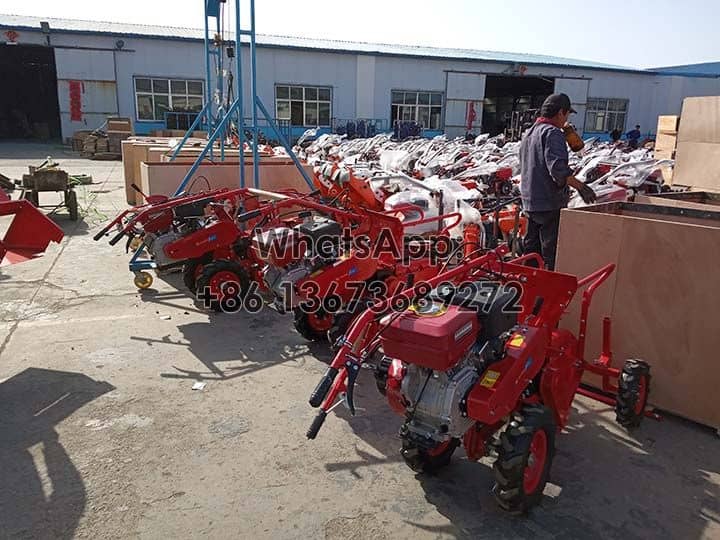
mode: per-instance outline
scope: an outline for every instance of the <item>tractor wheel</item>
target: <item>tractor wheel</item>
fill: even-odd
[[[226,294],[234,294],[240,302],[247,292],[250,280],[248,275],[244,268],[235,262],[226,260],[218,260],[203,266],[202,271],[196,281],[196,295],[204,301],[206,306],[215,311],[222,311]],[[233,285],[237,288],[234,292],[228,288]],[[233,303],[233,310],[237,306]]]
[[[621,425],[627,428],[633,428],[638,426],[643,418],[648,398],[650,381],[650,365],[640,360],[628,359],[625,364],[618,380],[618,392],[616,400],[616,421]]]
[[[524,513],[541,501],[543,491],[547,481],[555,449],[556,424],[551,409],[541,405],[526,406],[518,413],[514,414],[510,423],[506,429],[500,436],[500,443],[498,451],[498,458],[494,464],[496,482],[493,490],[497,501],[504,510],[517,514]]]
[[[197,281],[202,273],[204,266],[212,261],[211,257],[203,256],[202,257],[191,259],[184,264],[183,269],[183,284],[194,294],[196,290]]]
[[[148,289],[152,285],[153,281],[153,276],[149,273],[144,271],[140,271],[135,274],[134,281],[135,286],[139,289],[143,290]]]
[[[418,448],[411,443],[403,441],[403,446],[401,450],[401,454],[407,466],[417,473],[426,473],[431,474],[448,465],[455,450],[460,445],[460,440],[455,437],[445,442],[439,444],[435,447],[431,449],[422,449]]]
[[[294,317],[294,326],[298,333],[304,338],[309,341],[316,342],[328,341],[327,332],[332,328],[334,319],[333,315],[320,311],[313,313],[308,313],[303,309],[303,305],[293,309]]]

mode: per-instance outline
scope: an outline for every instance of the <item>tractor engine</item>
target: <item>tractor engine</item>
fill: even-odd
[[[295,306],[298,300],[294,292],[294,285],[318,270],[333,263],[340,254],[340,239],[342,232],[340,224],[327,218],[307,216],[303,222],[293,227],[279,227],[256,234],[253,240],[253,247],[259,259],[267,263],[264,272],[264,280],[269,290],[273,293],[276,307],[281,311],[285,311]],[[286,298],[290,292],[292,298]]]
[[[156,263],[159,269],[176,262],[175,260],[171,259],[165,254],[164,247],[167,245],[176,241],[183,236],[175,230],[171,230],[171,231],[160,234],[149,233],[145,234],[144,239],[148,252]]]
[[[432,448],[452,438],[461,438],[474,422],[465,414],[465,401],[470,391],[490,364],[503,358],[504,338],[517,323],[517,314],[506,309],[517,293],[500,287],[498,283],[486,282],[469,292],[474,296],[457,295],[448,302],[440,300],[435,293],[423,307],[416,306],[391,322],[381,336],[381,343],[385,357],[380,365],[379,380],[384,380],[388,399],[392,408],[407,418],[401,430],[401,436],[412,445],[421,448]]]

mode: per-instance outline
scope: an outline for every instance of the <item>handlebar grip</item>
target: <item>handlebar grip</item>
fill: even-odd
[[[125,231],[120,231],[116,236],[112,238],[109,242],[110,245],[113,246],[121,240],[125,235]]]
[[[239,214],[237,220],[241,223],[260,216],[262,214],[261,210],[257,209],[258,210],[253,210]]]
[[[306,434],[307,438],[312,440],[315,439],[327,416],[327,412],[321,410],[317,414]]]
[[[311,395],[309,402],[311,406],[316,408],[320,406],[329,391],[338,372],[337,368],[329,367]]]
[[[99,241],[102,237],[106,235],[113,225],[111,224],[105,227],[98,232],[93,238],[94,241]]]

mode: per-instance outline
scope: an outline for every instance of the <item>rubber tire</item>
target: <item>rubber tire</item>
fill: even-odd
[[[212,258],[206,255],[198,258],[188,260],[183,267],[183,283],[191,293],[195,294],[198,277],[196,278],[197,267],[201,265],[206,265],[212,262]]]
[[[644,416],[644,411],[649,394],[650,384],[650,367],[646,362],[635,359],[628,359],[625,364],[621,373],[618,379],[618,393],[616,399],[616,421],[622,426],[628,428],[635,428],[640,424]],[[640,380],[645,377],[645,387],[646,389],[642,411],[639,415],[635,410],[639,397]]]
[[[510,513],[523,514],[541,501],[544,488],[547,482],[555,450],[556,425],[552,410],[542,405],[526,405],[520,412],[513,414],[511,422],[504,432],[500,434],[500,443],[498,449],[498,457],[493,466],[496,480],[493,492],[500,507]],[[524,489],[524,474],[530,453],[530,447],[535,431],[543,429],[548,442],[545,464],[541,479],[533,492],[527,494]]]
[[[73,190],[69,190],[65,192],[65,204],[68,210],[71,221],[77,221],[79,218],[79,211],[78,206],[77,193]]]
[[[304,339],[313,342],[328,342],[327,331],[322,332],[317,330],[310,325],[308,314],[299,307],[295,307],[293,311],[294,318],[293,323],[296,330]]]
[[[235,262],[226,260],[218,260],[204,266],[203,270],[197,280],[196,291],[201,290],[209,286],[210,281],[214,274],[221,271],[228,271],[236,274],[240,283],[241,297],[244,297],[249,287],[250,279],[244,268]],[[210,301],[210,309],[217,312],[221,311],[220,301]]]
[[[408,459],[403,451],[407,448],[403,442],[403,449],[401,449],[401,455],[407,466],[417,473],[426,474],[432,474],[449,465],[453,454],[460,444],[460,439],[454,438],[449,441],[447,448],[439,454],[435,455],[429,455],[425,449],[418,449],[418,454],[412,458]]]

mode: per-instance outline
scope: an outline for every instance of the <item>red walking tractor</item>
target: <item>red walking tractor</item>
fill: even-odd
[[[648,364],[638,360],[627,360],[622,369],[613,367],[610,351],[610,319],[604,320],[602,356],[591,362],[584,357],[587,314],[595,290],[614,270],[612,263],[579,280],[574,276],[526,265],[530,260],[541,267],[542,263],[534,253],[506,262],[500,249],[469,260],[425,282],[409,283],[403,292],[375,304],[359,316],[349,328],[332,363],[311,396],[310,405],[321,408],[306,436],[314,440],[329,411],[343,401],[354,415],[353,388],[362,366],[373,368],[378,386],[392,408],[404,418],[400,431],[402,458],[416,472],[430,472],[448,464],[455,449],[462,443],[469,459],[475,461],[488,454],[496,454],[494,494],[502,509],[521,514],[540,501],[554,455],[556,436],[567,424],[573,398],[577,392],[616,406],[617,421],[626,428],[638,425],[645,413],[650,381]],[[584,287],[578,336],[557,325],[576,292]],[[586,371],[602,377],[602,393],[580,387],[581,378]]]

